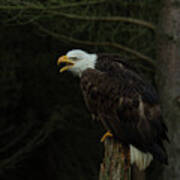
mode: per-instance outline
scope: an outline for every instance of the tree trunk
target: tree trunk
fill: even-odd
[[[129,148],[126,147],[122,145],[113,139],[106,139],[105,142],[104,147],[105,145],[105,154],[103,162],[101,165],[100,169],[100,173],[99,180],[144,180],[145,176],[144,172],[141,171],[141,172],[135,167],[131,168],[130,163],[129,152]]]
[[[167,145],[168,154],[169,158],[169,165],[164,167],[163,171],[161,171],[159,175],[154,177],[155,179],[172,180],[170,179],[176,180],[180,180],[180,119],[180,0],[165,0],[163,6],[162,10],[161,15],[158,38],[159,38],[158,46],[158,50],[157,81],[161,102],[165,121],[169,129],[169,133],[168,133],[171,143]]]

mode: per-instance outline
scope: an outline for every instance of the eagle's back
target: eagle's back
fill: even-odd
[[[131,144],[137,148],[144,152],[150,152],[155,158],[164,163],[167,163],[167,157],[165,149],[163,145],[163,140],[168,140],[166,133],[167,129],[163,121],[156,91],[151,85],[143,80],[138,74],[136,70],[132,66],[121,60],[117,56],[109,58],[107,55],[100,56],[96,65],[96,69],[88,69],[83,72],[81,79],[81,86],[86,104],[88,108],[91,113],[96,119],[101,121],[105,128],[113,133],[114,137],[118,139],[123,143],[128,145]]]

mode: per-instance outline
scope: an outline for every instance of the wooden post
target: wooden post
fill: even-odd
[[[104,145],[105,147],[105,154],[103,162],[101,163],[100,170],[99,180],[130,180],[131,172],[130,174],[131,169],[132,168],[128,167],[128,148],[123,146],[112,138],[106,138]]]
[[[103,161],[101,164],[100,169],[99,180],[144,180],[145,178],[145,174],[143,171],[139,171],[135,166],[132,167],[128,164],[130,163],[129,152],[129,148],[120,144],[120,143],[111,138],[106,138],[104,145],[105,147],[105,153]]]

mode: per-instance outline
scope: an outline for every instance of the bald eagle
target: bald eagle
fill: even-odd
[[[145,170],[153,159],[155,159],[167,165],[168,161],[167,154],[163,144],[164,140],[169,141],[167,134],[167,128],[162,117],[158,96],[154,88],[139,75],[135,69],[125,61],[121,60],[119,56],[113,56],[105,54],[91,54],[78,49],[69,51],[66,55],[59,57],[57,64],[59,65],[63,64],[65,65],[60,67],[60,72],[69,71],[80,78],[80,84],[86,105],[93,118],[99,120],[107,131],[106,135],[103,138],[107,136],[111,136],[130,148],[130,159],[131,165],[135,163],[140,170]]]

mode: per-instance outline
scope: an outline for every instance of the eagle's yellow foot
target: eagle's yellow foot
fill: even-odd
[[[107,131],[103,136],[100,141],[103,142],[104,142],[107,137],[113,137],[112,133],[109,131]]]

